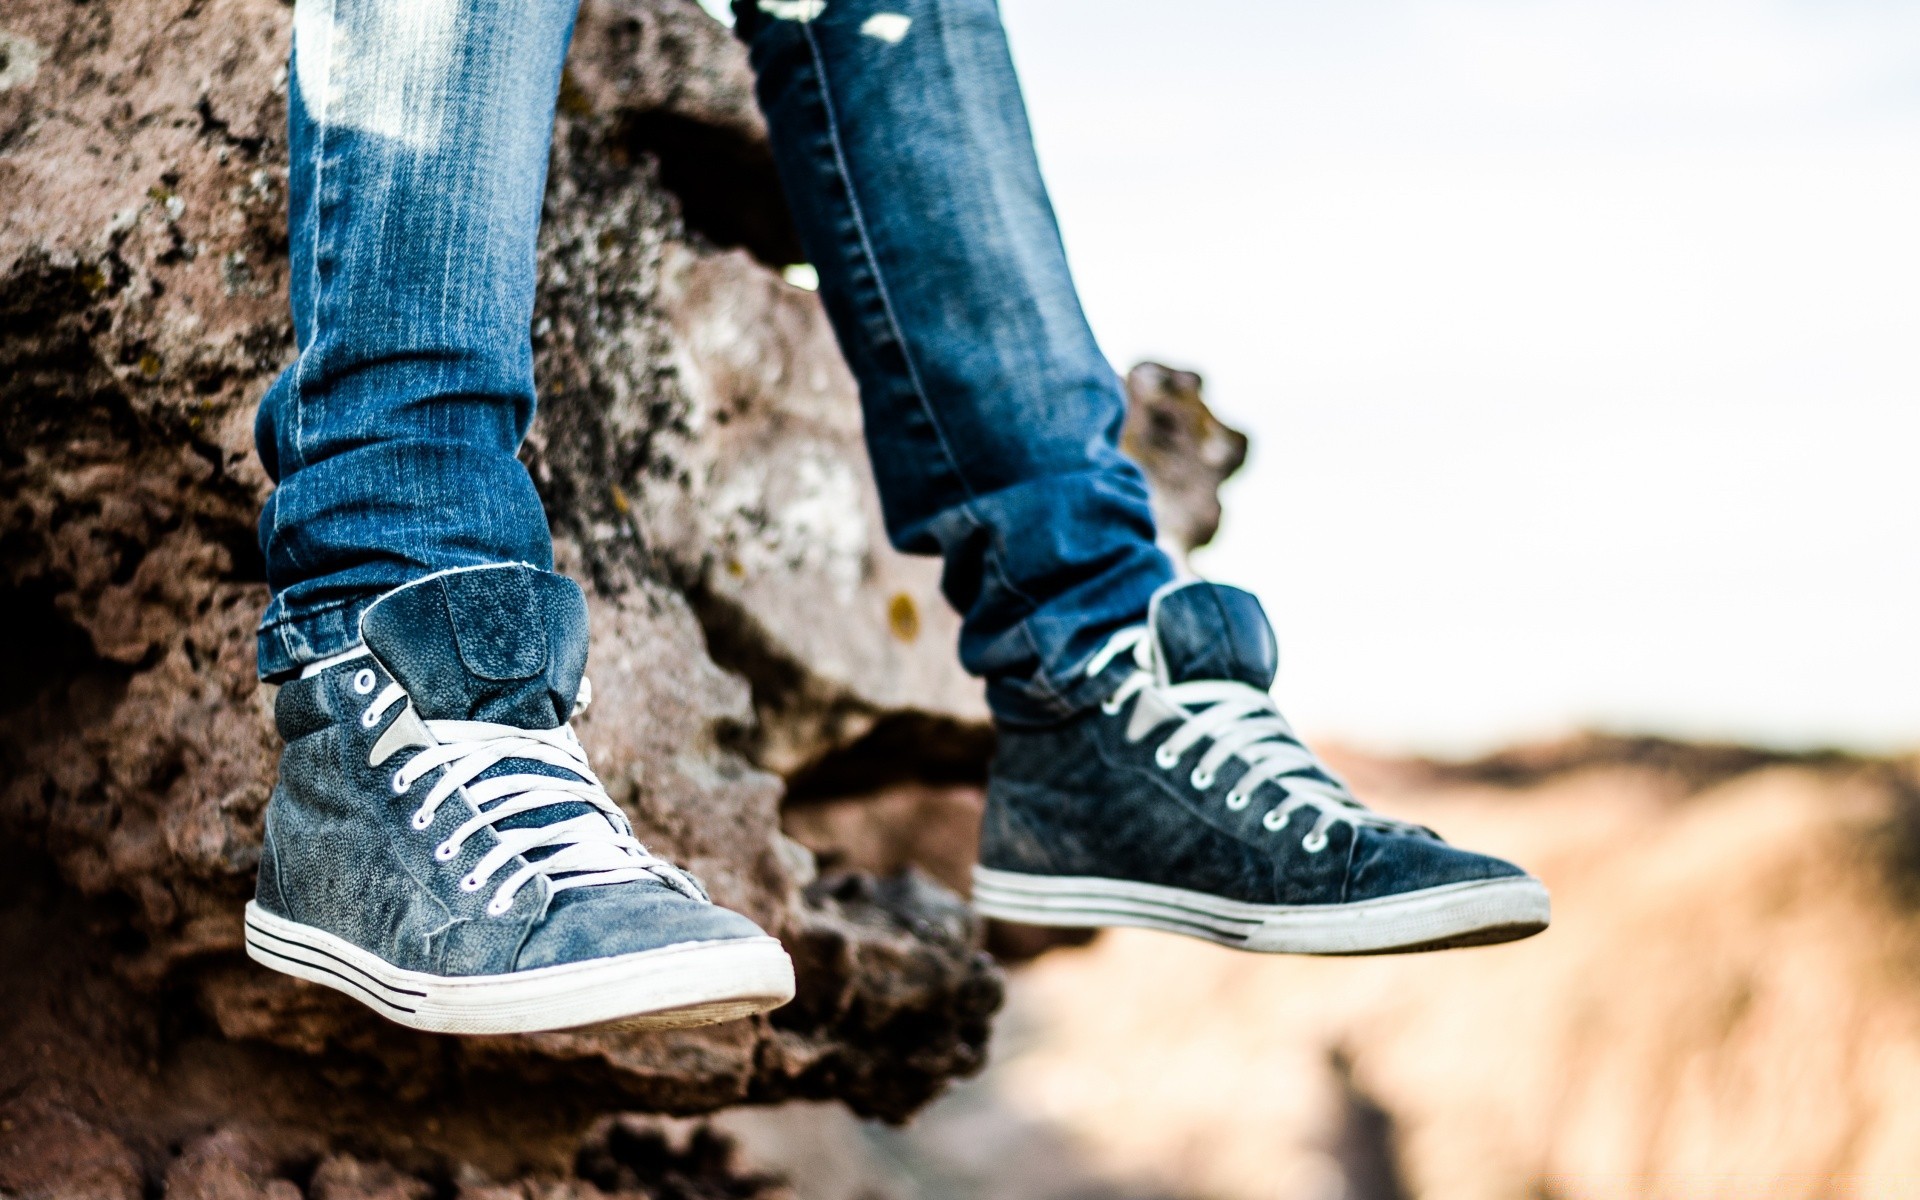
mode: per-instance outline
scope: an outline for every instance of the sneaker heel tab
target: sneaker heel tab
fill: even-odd
[[[490,682],[516,682],[534,679],[546,670],[549,655],[546,605],[541,603],[527,571],[452,574],[436,581],[461,662],[473,677]]]
[[[1245,590],[1217,583],[1195,581],[1156,593],[1152,610],[1152,624],[1159,664],[1169,682],[1215,679],[1234,679],[1265,690],[1271,687],[1278,669],[1278,646],[1269,621],[1257,597]]]
[[[368,648],[405,688],[425,719],[494,720],[529,728],[551,728],[566,724],[576,701],[587,658],[588,622],[585,596],[578,584],[562,575],[521,563],[448,570],[411,582],[380,597],[361,616],[361,630]]]

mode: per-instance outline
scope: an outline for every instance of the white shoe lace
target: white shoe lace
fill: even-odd
[[[537,877],[546,877],[553,892],[579,887],[623,883],[652,877],[692,899],[709,899],[694,877],[652,853],[633,836],[631,824],[592,771],[585,750],[569,725],[542,731],[483,721],[415,720],[411,745],[421,747],[392,773],[390,784],[396,795],[406,795],[430,770],[443,769],[410,820],[416,832],[431,828],[438,808],[457,793],[463,795],[473,814],[437,845],[435,860],[450,863],[478,831],[491,828],[498,841],[457,885],[465,892],[477,892],[514,859],[543,847],[553,852],[524,862],[498,885],[485,910],[495,917],[508,911],[519,891]],[[498,823],[510,817],[560,804],[586,804],[596,810],[542,825],[500,829]],[[371,730],[394,705],[408,699],[404,687],[390,682],[362,713],[362,725]],[[576,779],[528,772],[478,778],[505,760],[528,760],[558,767]],[[356,675],[353,687],[363,695],[370,693],[377,678],[365,668]],[[584,681],[574,715],[583,710],[592,693]]]
[[[1118,716],[1130,698],[1147,691],[1159,703],[1143,714],[1139,706],[1126,736],[1137,742],[1172,719],[1181,724],[1155,748],[1154,763],[1166,771],[1175,768],[1189,749],[1207,738],[1213,742],[1193,768],[1188,782],[1197,790],[1210,789],[1220,768],[1235,757],[1248,766],[1225,795],[1225,805],[1236,812],[1248,807],[1261,783],[1274,783],[1285,797],[1262,817],[1263,827],[1274,833],[1286,828],[1295,812],[1312,808],[1318,817],[1300,844],[1312,854],[1328,846],[1328,832],[1335,823],[1422,832],[1421,827],[1373,812],[1360,803],[1347,788],[1297,737],[1266,691],[1236,680],[1209,680],[1161,684],[1155,662],[1156,645],[1146,626],[1133,626],[1115,633],[1085,669],[1088,677],[1097,676],[1122,654],[1132,652],[1135,668],[1101,706],[1104,713]]]

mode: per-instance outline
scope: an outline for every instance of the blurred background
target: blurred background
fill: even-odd
[[[1920,732],[1920,404],[1920,221],[1920,7],[1872,1],[1731,3],[1720,0],[1372,0],[1343,4],[1194,0],[1176,7],[1108,0],[1007,0],[1003,5],[1066,242],[1096,331],[1116,365],[1152,358],[1203,372],[1214,410],[1252,436],[1253,460],[1227,490],[1224,530],[1195,565],[1265,595],[1283,638],[1282,702],[1305,729],[1378,747],[1457,751],[1588,725],[1801,746],[1908,747]]]

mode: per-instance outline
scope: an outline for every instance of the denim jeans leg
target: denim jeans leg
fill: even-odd
[[[516,453],[535,413],[530,325],[535,286],[535,251],[558,83],[577,0],[297,0],[289,92],[291,297],[298,354],[261,404],[256,426],[257,450],[276,485],[258,526],[272,597],[259,632],[259,671],[271,679],[357,644],[359,613],[379,594],[435,570],[505,561],[552,568],[551,539],[539,497]]]
[[[1099,351],[1079,304],[1036,158],[1016,77],[994,0],[735,0],[738,31],[750,48],[778,165],[803,245],[816,268],[828,313],[860,387],[868,443],[891,539],[904,551],[945,555],[945,594],[964,618],[960,657],[970,671],[988,677],[988,700],[1002,721],[1032,725],[1056,720],[1098,700],[1105,683],[1082,679],[1080,670],[1115,629],[1142,621],[1151,595],[1174,571],[1156,545],[1144,477],[1116,448],[1125,406],[1119,378]]]

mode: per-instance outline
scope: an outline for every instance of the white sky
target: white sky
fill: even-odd
[[[1002,0],[1050,184],[1092,322],[1118,368],[1147,356],[1204,372],[1215,410],[1253,436],[1255,457],[1228,493],[1228,524],[1200,568],[1260,592],[1281,631],[1283,704],[1306,732],[1380,747],[1462,751],[1579,726],[1870,748],[1920,745],[1920,25],[1920,6],[1824,0],[1341,0]]]

